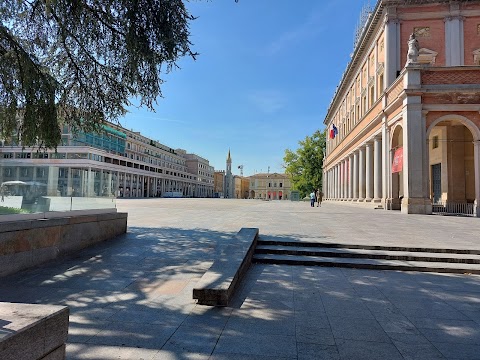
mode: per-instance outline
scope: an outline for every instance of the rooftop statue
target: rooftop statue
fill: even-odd
[[[419,45],[418,41],[415,37],[414,33],[413,32],[410,36],[408,43],[408,49],[406,66],[413,63],[417,63],[417,61],[419,53]]]

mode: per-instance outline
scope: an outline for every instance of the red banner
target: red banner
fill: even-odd
[[[403,147],[401,147],[396,149],[394,154],[392,166],[392,173],[394,173],[401,172],[403,169]]]

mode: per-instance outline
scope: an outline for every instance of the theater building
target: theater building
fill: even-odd
[[[327,153],[324,164],[324,178],[323,191],[327,200],[358,202],[411,214],[447,213],[480,216],[480,1],[379,0],[359,29],[353,54],[334,95],[324,122],[327,129]]]

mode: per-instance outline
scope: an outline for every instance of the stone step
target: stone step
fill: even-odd
[[[293,246],[257,245],[255,253],[260,254],[298,255],[303,256],[329,257],[375,259],[411,261],[430,262],[441,262],[471,264],[480,264],[480,255],[472,254],[440,253],[385,250],[356,249],[346,248],[334,248],[311,246]]]
[[[390,251],[420,252],[425,253],[437,253],[460,254],[480,255],[480,250],[474,249],[465,249],[443,248],[434,248],[412,247],[377,245],[346,244],[309,241],[305,241],[299,240],[295,241],[259,239],[257,244],[259,245],[293,246],[296,247],[313,247],[326,248],[349,249],[379,250]]]
[[[332,257],[308,256],[284,255],[273,254],[255,254],[252,260],[253,263],[294,265],[334,267],[338,267],[364,269],[383,270],[412,271],[427,272],[480,274],[480,265],[476,264],[464,264],[441,262],[404,261],[400,260],[370,259]]]

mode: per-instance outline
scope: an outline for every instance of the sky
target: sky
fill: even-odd
[[[241,0],[237,3],[233,0],[192,0],[186,4],[189,12],[198,18],[190,23],[192,50],[200,54],[197,59],[183,58],[177,64],[181,67],[163,76],[162,97],[157,100],[154,112],[141,108],[131,107],[128,114],[120,120],[120,124],[175,149],[181,148],[206,158],[216,170],[225,170],[227,153],[231,151],[233,174],[241,175],[238,166],[243,165],[243,175],[248,176],[262,172],[283,172],[284,149],[297,150],[299,141],[324,128],[323,121],[331,100],[352,53],[355,28],[359,21],[361,8],[368,2],[363,0]]]

